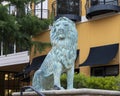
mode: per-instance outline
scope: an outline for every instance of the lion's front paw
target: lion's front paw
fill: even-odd
[[[63,87],[59,87],[56,85],[54,85],[54,89],[57,90],[64,90],[64,88]]]
[[[62,87],[60,87],[60,90],[66,90]]]

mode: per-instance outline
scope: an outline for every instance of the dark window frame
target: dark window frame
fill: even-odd
[[[118,0],[108,0],[110,1],[106,0],[91,0],[91,6],[93,6],[103,4],[108,5],[106,4],[115,5],[119,5]]]
[[[66,0],[66,2],[63,0],[57,0],[57,6],[58,4],[57,9],[57,14],[73,14],[80,15],[80,0]],[[63,1],[64,1],[64,2],[63,3]]]
[[[0,91],[1,93],[0,94],[3,96],[5,96],[5,89],[7,93],[7,96],[11,96],[11,93],[10,95],[9,90],[13,91],[17,91],[15,92],[20,91],[20,83],[19,78],[14,78],[14,74],[15,76],[16,72],[10,72],[4,71],[0,71]],[[5,74],[9,75],[8,76],[6,80],[5,79]],[[12,77],[11,78],[11,76],[12,76]],[[13,78],[15,79],[12,79]]]
[[[96,67],[92,67],[91,70],[91,76],[95,76],[99,77],[100,75],[100,77],[111,76],[115,76],[119,75],[119,64],[115,65],[104,66]],[[111,69],[116,70],[116,72],[114,71],[115,72],[109,70]],[[107,71],[109,72],[111,73],[107,73]],[[99,74],[99,72],[100,72],[100,73]]]

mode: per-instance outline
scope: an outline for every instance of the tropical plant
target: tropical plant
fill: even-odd
[[[6,54],[8,51],[8,45],[13,43],[15,41],[15,37],[16,37],[19,30],[19,24],[15,23],[17,22],[15,17],[11,15],[8,14],[7,8],[2,5],[0,5],[0,15],[1,13],[0,18],[0,42],[4,42],[4,50]]]
[[[48,43],[44,43],[32,41],[32,37],[36,35],[42,33],[40,32],[44,32],[44,30],[48,29],[48,27],[50,23],[50,19],[46,19],[46,20],[43,19],[41,20],[37,17],[32,14],[32,12],[26,13],[25,12],[25,6],[28,4],[33,2],[36,3],[43,1],[45,0],[1,0],[0,1],[0,15],[1,13],[0,18],[0,42],[3,42],[4,52],[5,54],[9,53],[9,49],[8,45],[9,46],[14,43],[16,43],[18,47],[19,46],[24,49],[27,48],[27,50],[30,50],[32,46],[39,47],[41,48],[35,48],[35,49],[39,49],[40,53],[43,49],[41,49],[46,47],[45,46],[51,45]],[[9,4],[5,6],[2,5],[2,3],[3,1],[7,1],[11,4],[15,6],[17,11],[16,14],[17,15],[11,14],[9,14],[8,10],[8,6]],[[41,45],[43,47],[40,47]]]

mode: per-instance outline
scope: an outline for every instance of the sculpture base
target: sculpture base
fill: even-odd
[[[78,89],[64,90],[51,90],[41,91],[41,93],[42,93],[46,96],[120,96],[120,91],[105,90],[98,89],[94,89],[80,88],[82,89]],[[38,95],[34,92],[25,92],[24,91],[23,96],[36,96]],[[11,95],[14,96],[20,96],[20,92],[15,92]]]

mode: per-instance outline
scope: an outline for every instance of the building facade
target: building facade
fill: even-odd
[[[120,17],[120,5],[119,7],[120,1],[118,0],[75,0],[77,1],[71,0],[62,1],[64,0],[59,0],[53,1],[53,0],[48,2],[50,12],[53,12],[55,17],[54,20],[55,20],[60,17],[63,16],[67,17],[72,20],[76,23],[76,27],[78,32],[78,41],[77,60],[75,66],[75,71],[82,73],[88,76],[117,76],[119,73],[119,61],[120,63],[119,53],[120,31],[120,21],[119,23]],[[43,42],[50,42],[49,34],[49,30],[44,33],[34,38],[34,40],[37,40]],[[41,53],[43,54],[38,54],[35,56],[31,55],[31,60],[39,56],[39,58],[41,58],[40,56],[47,55],[47,53],[50,49],[46,50],[46,52]],[[49,6],[52,5],[52,8]]]
[[[88,76],[115,76],[119,75],[120,71],[120,53],[119,49],[120,37],[120,1],[118,0],[65,0],[46,0],[42,3],[36,4],[32,4],[32,10],[34,14],[40,18],[48,18],[52,16],[54,17],[53,19],[55,20],[60,17],[64,16],[72,20],[76,23],[76,27],[78,32],[78,49],[76,50],[77,54],[77,58],[75,64],[75,71],[78,72],[82,73]],[[5,56],[2,50],[3,49],[2,42],[0,48],[1,50],[0,63],[0,86],[4,86],[5,87],[0,87],[0,93],[2,93],[2,96],[11,96],[10,93],[14,91],[19,91],[20,87],[25,85],[29,85],[33,74],[40,66],[42,63],[45,57],[51,48],[48,48],[40,54],[38,51],[35,56],[33,53],[34,49],[32,50],[30,55],[28,55],[28,51],[26,50],[17,52],[15,43],[10,54],[6,55]],[[42,42],[50,42],[50,38],[49,34],[50,30],[47,30],[47,31],[33,38],[33,40],[39,41]],[[14,12],[14,6],[10,7],[12,11],[9,12]],[[17,76],[14,75],[18,72]],[[30,66],[29,64],[30,61]]]

